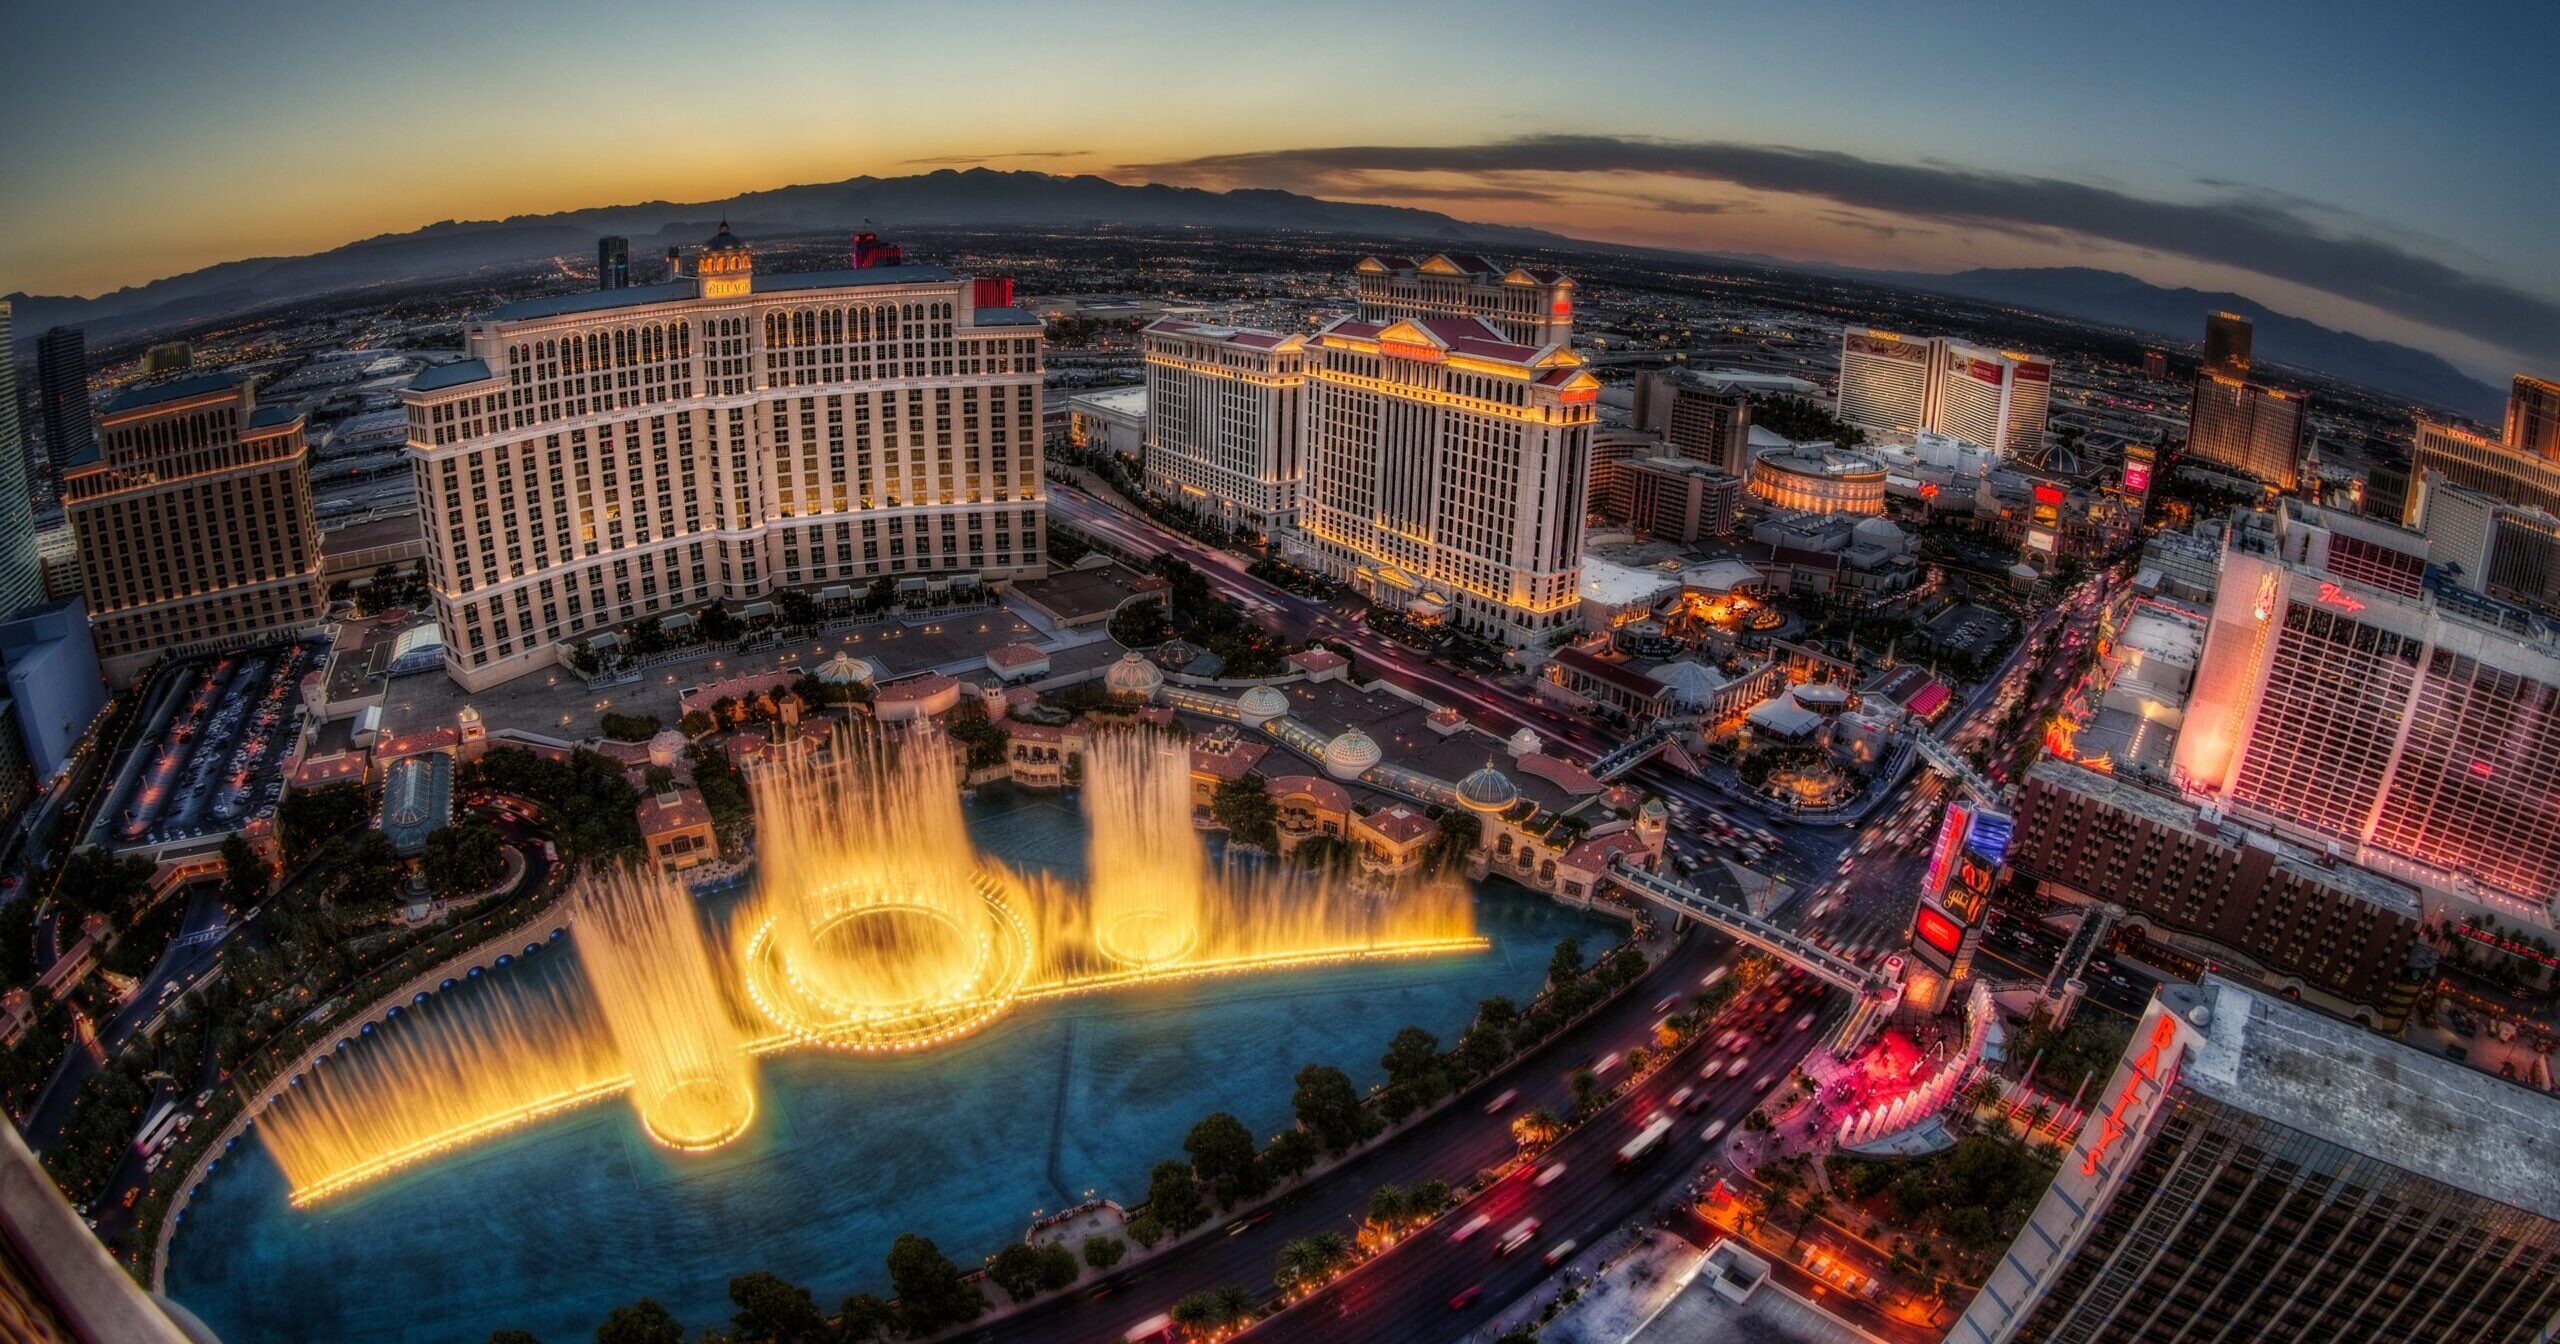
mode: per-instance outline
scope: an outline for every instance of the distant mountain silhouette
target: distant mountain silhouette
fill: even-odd
[[[13,295],[15,329],[28,336],[60,322],[86,325],[97,342],[320,298],[517,268],[558,257],[590,258],[598,235],[627,235],[642,264],[668,246],[696,243],[724,218],[746,237],[854,229],[867,220],[890,221],[894,229],[1112,226],[1314,232],[1455,246],[1575,247],[1578,241],[1535,229],[1465,222],[1432,210],[1329,201],[1269,188],[1217,191],[1161,185],[1129,186],[1094,177],[976,168],[793,186],[696,203],[653,202],[488,221],[445,221],[406,233],[380,235],[314,255],[233,261],[91,298]],[[1737,260],[1798,273],[1837,275],[2023,307],[2193,342],[2209,309],[2229,309],[2253,317],[2259,356],[2494,421],[2504,396],[2424,351],[2331,330],[2233,294],[2158,287],[2120,273],[2084,268],[1972,270],[1952,274],[1864,271],[1748,257]],[[1599,250],[1666,255],[1656,250],[1587,244]]]
[[[636,261],[644,265],[667,246],[696,244],[724,218],[745,237],[859,228],[866,220],[889,221],[897,228],[1117,226],[1320,232],[1475,246],[1494,244],[1550,246],[1569,241],[1545,231],[1465,222],[1428,210],[1326,201],[1277,190],[1211,191],[1162,185],[1126,186],[1100,178],[978,168],[787,187],[697,203],[652,202],[491,221],[444,221],[408,233],[386,234],[308,256],[259,258],[226,263],[92,298],[14,295],[16,329],[30,334],[63,322],[85,325],[97,341],[320,297],[536,263],[552,257],[592,257],[598,235],[628,235]]]
[[[2146,332],[2190,345],[2200,342],[2207,312],[2232,311],[2249,318],[2254,325],[2253,354],[2260,361],[2302,368],[2494,423],[2502,416],[2506,392],[2472,378],[2436,355],[2406,346],[2347,333],[2275,311],[2237,293],[2155,286],[2128,274],[2093,268],[1972,269],[1951,274],[1858,271],[1858,276],[1905,287],[1973,298]]]

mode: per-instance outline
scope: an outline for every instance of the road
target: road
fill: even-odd
[[[1144,1262],[1089,1289],[984,1325],[957,1338],[975,1342],[1049,1341],[1078,1344],[1109,1340],[1195,1291],[1240,1283],[1268,1295],[1278,1249],[1288,1240],[1326,1230],[1356,1234],[1371,1190],[1384,1183],[1409,1186],[1437,1178],[1459,1188],[1515,1153],[1509,1122],[1528,1108],[1545,1105],[1561,1113],[1571,1108],[1571,1075],[1586,1062],[1648,1042],[1661,999],[1694,992],[1711,969],[1737,959],[1733,943],[1699,930],[1676,945],[1639,983],[1588,1019],[1470,1090],[1444,1109],[1280,1198],[1261,1222],[1242,1221],[1231,1235],[1213,1232]],[[1505,1091],[1516,1091],[1517,1097],[1497,1114],[1487,1114],[1485,1104]],[[1673,1179],[1675,1167],[1666,1162],[1655,1169],[1661,1183]]]
[[[1676,1219],[1689,1184],[1709,1162],[1722,1137],[1788,1077],[1793,1065],[1814,1044],[1821,1014],[1808,1012],[1808,990],[1785,1013],[1767,1013],[1772,988],[1755,998],[1776,1039],[1750,1042],[1748,1064],[1739,1075],[1701,1082],[1701,1067],[1710,1057],[1720,1063],[1735,1057],[1719,1046],[1724,1030],[1705,1033],[1665,1066],[1523,1171],[1247,1334],[1255,1344],[1292,1344],[1297,1341],[1453,1339],[1488,1322],[1554,1272],[1544,1257],[1567,1242],[1589,1247],[1631,1221]],[[1672,1120],[1670,1132],[1632,1169],[1617,1169],[1616,1154],[1657,1115]],[[1536,1226],[1526,1243],[1504,1254],[1504,1235],[1530,1219]],[[1680,1089],[1692,1089],[1695,1112],[1671,1108],[1668,1098]],[[1459,1238],[1481,1216],[1484,1225]]]

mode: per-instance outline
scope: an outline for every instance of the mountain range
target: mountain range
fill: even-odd
[[[93,341],[112,340],[296,302],[521,267],[557,257],[589,257],[599,235],[627,235],[637,258],[700,240],[723,218],[748,237],[852,228],[877,218],[904,228],[1079,227],[1192,228],[1330,233],[1434,245],[1615,248],[1528,228],[1466,222],[1432,210],[1330,201],[1273,189],[1209,190],[1153,184],[1132,186],[1094,177],[977,168],[786,187],[696,203],[660,201],[489,221],[446,221],[305,256],[255,258],[225,263],[91,298],[13,295],[15,329],[30,334],[63,322],[89,327]],[[1749,257],[1746,262],[1979,299],[2189,341],[2200,331],[2204,312],[2224,308],[2253,317],[2259,356],[2443,407],[2494,418],[2501,394],[2427,352],[2338,331],[2270,310],[2237,294],[2157,287],[2125,274],[2084,268],[1972,270],[1950,274],[1854,271]]]

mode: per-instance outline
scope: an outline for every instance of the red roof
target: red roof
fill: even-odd
[[[1562,759],[1541,752],[1519,758],[1518,764],[1523,771],[1551,783],[1576,797],[1600,792],[1601,785],[1587,770]]]
[[[1578,647],[1568,646],[1557,651],[1555,659],[1560,665],[1635,695],[1650,699],[1664,694],[1668,689],[1663,683],[1642,672],[1600,657]]]
[[[1935,715],[1950,702],[1952,693],[1945,684],[1933,680],[1908,700],[1905,706],[1908,711],[1923,718]]]
[[[1048,654],[1032,646],[1021,644],[1008,644],[988,652],[985,656],[989,663],[1002,667],[1020,667],[1048,661]]]
[[[1265,793],[1276,801],[1284,801],[1294,798],[1305,798],[1311,806],[1327,811],[1348,811],[1351,802],[1347,790],[1332,780],[1310,775],[1290,775],[1268,779]]]
[[[1210,739],[1194,738],[1190,750],[1190,766],[1194,774],[1207,775],[1224,780],[1241,779],[1271,750],[1268,744],[1238,739],[1222,745]]]
[[[710,815],[698,792],[680,784],[668,793],[645,797],[636,809],[641,830],[645,839],[710,825]]]
[[[1348,660],[1328,649],[1316,648],[1289,655],[1285,660],[1289,665],[1310,673],[1322,672],[1347,666]]]
[[[1645,847],[1640,837],[1630,829],[1586,840],[1572,847],[1560,861],[1563,865],[1590,872],[1602,871],[1615,858],[1644,852]]]
[[[1358,824],[1394,844],[1405,845],[1429,835],[1438,829],[1436,823],[1410,808],[1400,804],[1358,819]]]
[[[946,691],[958,684],[954,678],[938,673],[928,673],[880,687],[875,695],[875,702],[899,703],[929,699]]]

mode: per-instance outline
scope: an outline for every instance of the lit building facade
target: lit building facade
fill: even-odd
[[[1888,480],[1885,468],[1874,459],[1843,450],[1803,448],[1764,454],[1750,465],[1749,492],[1779,510],[1880,515],[1885,511]]]
[[[2253,324],[2245,316],[2225,311],[2207,314],[2202,356],[2203,368],[2209,372],[2220,372],[2244,378],[2252,364]]]
[[[1573,280],[1550,268],[1499,266],[1481,257],[1467,254],[1438,254],[1419,261],[1400,257],[1366,257],[1355,266],[1353,283],[1359,321],[1380,324],[1404,317],[1473,317],[1483,319],[1508,343],[1535,348],[1568,343],[1573,326]]]
[[[1665,440],[1680,457],[1707,465],[1738,481],[1748,474],[1751,455],[1749,444],[1750,414],[1748,395],[1738,388],[1721,385],[1705,385],[1683,377],[1669,395],[1663,432]]]
[[[11,304],[0,298],[0,620],[44,599],[42,572],[32,508],[28,467],[31,456],[21,421],[16,383]]]
[[[2210,973],[2200,985],[2166,984],[2156,994],[2043,1198],[1946,1338],[1953,1344],[2190,1344],[2233,1339],[2379,1344],[2424,1340],[2535,1344],[2560,1327],[2560,1108],[2517,1085]]]
[[[2425,588],[2423,539],[2379,522],[2289,503],[2274,518],[2238,513],[2226,547],[2207,640],[2176,752],[2176,774],[2189,791],[2219,799],[2235,816],[2317,844],[2333,841],[2389,871],[2391,855],[2432,874],[2455,875],[2542,906],[2560,892],[2560,644],[2518,613],[2448,588]]]
[[[1626,465],[1630,523],[1651,536],[1688,545],[1733,534],[1744,487],[1742,481],[1707,464],[1684,457],[1661,457],[1634,461]]]
[[[1842,330],[1838,400],[1838,418],[1878,436],[1908,438],[1925,432],[1943,434],[1973,442],[2002,457],[2039,452],[2045,443],[2054,365],[2048,357],[1982,347],[1945,337],[1908,337],[1872,328],[1849,327]]]
[[[2289,492],[2295,489],[2310,434],[2306,399],[2300,394],[2260,385],[2226,373],[2200,372],[2192,400],[2187,449],[2191,457],[2236,471]]]
[[[751,250],[724,227],[700,249],[690,273],[667,283],[512,303],[466,329],[467,360],[423,373],[405,393],[411,453],[449,674],[474,690],[556,663],[568,641],[712,602],[751,602],[784,588],[849,589],[884,577],[999,581],[1044,573],[1040,326],[1029,312],[979,304],[982,284],[938,268],[914,266],[756,276]]]
[[[1533,347],[1512,342],[1479,318],[1339,319],[1307,340],[1308,425],[1300,543],[1314,566],[1371,597],[1425,620],[1451,619],[1515,647],[1540,642],[1577,619],[1580,554],[1599,381],[1562,342]]]
[[[97,422],[96,442],[63,464],[66,514],[79,540],[82,576],[97,658],[110,680],[121,681],[163,656],[287,637],[314,627],[324,613],[320,554],[310,492],[303,416],[286,408],[260,408],[249,379],[216,372],[130,391],[108,403]]]
[[[1307,356],[1304,337],[1243,328],[1207,326],[1165,318],[1149,325],[1139,334],[1145,369],[1147,423],[1142,472],[1147,489],[1179,507],[1270,536],[1296,526],[1303,461]]]
[[[2484,492],[2518,505],[2560,515],[2560,384],[2525,374],[2514,378],[2502,439],[2492,439],[2457,426],[2420,417],[2410,467],[2415,480],[2432,471],[2459,485]],[[2413,493],[2405,508],[2406,519],[2415,520],[2424,508],[2424,501]]]

